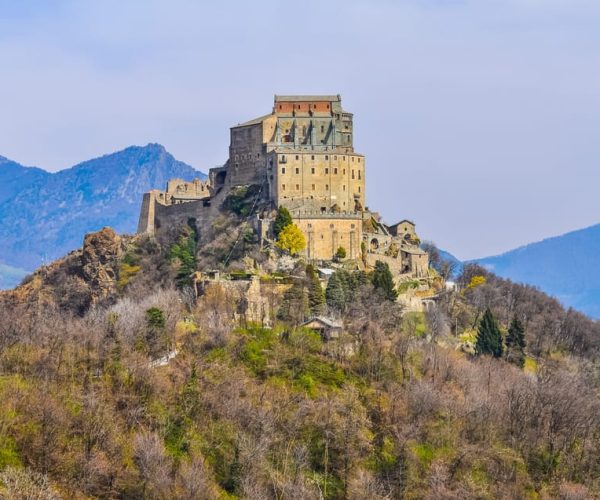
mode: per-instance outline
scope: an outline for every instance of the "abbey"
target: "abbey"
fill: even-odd
[[[236,125],[230,129],[229,157],[224,166],[210,169],[208,181],[195,180],[191,182],[175,179],[168,183],[166,191],[152,191],[144,196],[138,231],[152,233],[165,228],[179,218],[192,216],[207,223],[215,209],[231,191],[243,186],[256,186],[261,205],[272,209],[254,215],[263,237],[268,238],[274,210],[281,206],[288,208],[295,224],[303,231],[307,242],[304,257],[313,260],[331,260],[341,246],[348,257],[370,265],[376,260],[385,260],[396,274],[411,277],[426,277],[428,272],[428,255],[419,248],[419,241],[412,222],[406,220],[389,227],[383,224],[377,214],[370,211],[365,204],[366,166],[365,157],[353,149],[353,115],[343,109],[340,95],[318,95],[314,96],[275,96],[273,108],[270,114]]]

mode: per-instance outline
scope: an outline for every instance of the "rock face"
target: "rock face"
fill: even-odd
[[[83,314],[90,306],[116,296],[119,260],[122,254],[127,239],[117,235],[111,228],[106,227],[99,231],[86,235],[82,249],[73,252],[47,266],[42,266],[21,285],[13,290],[0,293],[0,303],[36,308],[56,307],[77,314]]]
[[[89,234],[85,236],[81,259],[83,278],[91,289],[93,302],[106,298],[115,291],[117,278],[118,266],[118,259],[121,253],[122,241],[120,237],[110,228],[105,227],[101,231]]]

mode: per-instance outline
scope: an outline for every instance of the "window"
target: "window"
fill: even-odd
[[[235,158],[236,162],[239,158],[239,157],[236,153]]]
[[[334,174],[336,174],[337,176],[338,172],[338,168],[336,168],[338,167],[334,168]]]
[[[358,190],[359,194],[361,192],[361,188],[359,185]]]
[[[321,125],[321,133],[324,133],[324,127],[325,126]]]
[[[356,161],[355,160],[354,156],[353,158],[352,156],[352,162]]]
[[[299,160],[299,155],[296,155],[295,158],[297,160]]]
[[[298,184],[296,184],[296,190],[300,190],[300,185]]]
[[[315,156],[313,155],[311,155],[311,160],[315,160]]]
[[[327,108],[328,110],[330,106],[328,103],[326,107],[327,107]]]
[[[327,155],[325,155],[325,160],[329,160],[329,156]]]
[[[346,169],[343,169],[343,174],[345,177],[346,173]]]
[[[315,189],[315,184],[311,184],[313,185],[311,187],[314,192]]]
[[[325,168],[325,174],[329,174],[329,168]]]
[[[360,181],[361,177],[361,172],[359,169],[358,174],[358,178]]]
[[[284,185],[286,184],[282,184],[282,191],[285,191],[286,186]]]
[[[298,174],[299,174],[299,169],[297,166],[295,169],[295,173]]]
[[[329,190],[329,186],[327,183],[325,186],[325,190],[328,191]]]
[[[311,169],[311,174],[315,174],[315,169],[313,166]]]
[[[343,191],[346,191],[346,185],[343,185]]]
[[[343,161],[346,161],[346,157],[344,155],[343,157]]]
[[[359,156],[358,160],[359,164],[361,162],[361,158]]]
[[[355,177],[355,172],[356,171],[352,170],[352,178],[354,181]]]
[[[279,109],[281,110],[282,109],[282,105],[279,105]]]
[[[355,224],[351,224],[351,228],[354,229],[355,229]]]
[[[337,155],[335,155],[334,158],[334,160],[338,161],[337,160]]]
[[[285,167],[282,167],[281,169],[281,173],[284,174],[286,173],[286,171]]]
[[[257,153],[257,158],[260,158],[260,153]]]
[[[285,155],[282,155],[281,157],[281,161],[284,162],[286,161],[286,159]]]

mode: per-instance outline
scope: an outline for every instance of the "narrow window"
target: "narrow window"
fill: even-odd
[[[361,158],[359,156],[358,160],[359,164],[361,162]]]
[[[361,192],[361,188],[359,185],[358,190],[359,194]]]
[[[295,173],[298,174],[299,174],[299,168],[295,168]]]
[[[358,174],[358,178],[360,181],[361,177],[361,172],[359,169]]]
[[[343,191],[346,191],[346,185],[343,185]]]
[[[300,190],[300,188],[299,184],[296,184],[296,190]]]
[[[284,185],[286,184],[282,184],[282,191],[285,191],[286,186]]]
[[[313,155],[311,155],[311,160],[314,160],[315,158],[315,156]]]
[[[324,127],[325,126],[321,125],[321,133],[324,133]]]
[[[343,169],[343,175],[346,175],[346,169]]]
[[[336,174],[337,176],[338,172],[338,168],[336,168],[338,167],[334,168],[334,174]]]
[[[352,178],[354,181],[355,177],[355,172],[356,171],[352,170]]]
[[[297,160],[299,160],[299,155],[296,155],[295,158]]]
[[[313,166],[311,169],[311,174],[315,174],[315,169]]]
[[[325,186],[325,190],[329,190],[329,186],[327,183]]]
[[[315,184],[312,184],[312,189],[314,192],[315,188]]]
[[[329,174],[329,169],[327,168],[325,168],[325,174]]]
[[[285,167],[282,167],[281,172],[283,174],[287,173],[286,172],[286,171]]]
[[[329,160],[329,156],[327,155],[325,155],[325,160]]]
[[[355,160],[354,156],[353,158],[352,156],[352,162],[356,161]]]

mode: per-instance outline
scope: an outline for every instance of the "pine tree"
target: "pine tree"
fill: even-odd
[[[289,322],[295,325],[300,324],[305,318],[308,308],[307,295],[303,280],[294,280],[293,286],[285,292],[283,296],[282,302],[277,314],[278,319]]]
[[[475,348],[476,355],[486,354],[484,355],[491,355],[495,357],[501,357],[503,350],[502,336],[496,321],[489,307],[485,312],[479,324]]]
[[[395,288],[392,274],[387,263],[380,261],[376,261],[372,279],[373,286],[377,289],[382,291],[385,298],[393,302],[397,297],[397,292]]]
[[[277,238],[283,229],[287,226],[292,224],[292,218],[287,208],[283,207],[279,207],[276,218],[273,224],[273,231],[276,238]]]
[[[506,339],[506,360],[522,368],[525,363],[525,354],[524,349],[526,345],[524,327],[517,317],[515,315],[509,327]]]
[[[325,294],[327,303],[330,307],[339,311],[343,311],[346,306],[348,291],[346,281],[342,275],[342,273],[335,271],[329,279]]]
[[[308,283],[308,303],[311,314],[318,315],[322,313],[325,300],[324,292],[316,272],[313,266],[310,264],[306,266],[306,272]]]

